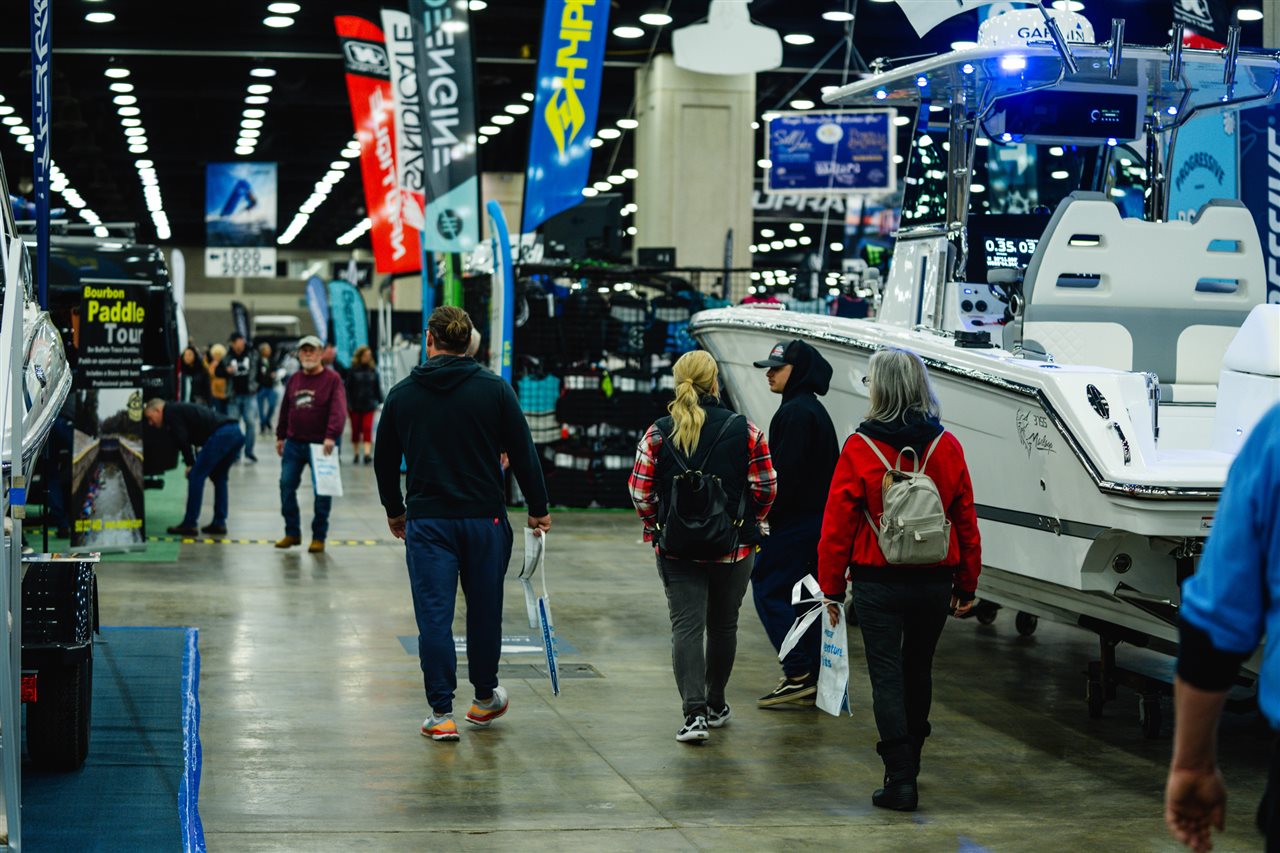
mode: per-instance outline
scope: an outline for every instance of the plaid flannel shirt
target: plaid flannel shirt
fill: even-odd
[[[645,541],[653,544],[656,534],[659,496],[655,487],[656,464],[662,446],[663,436],[654,424],[644,435],[638,445],[636,461],[629,482],[631,497],[643,524]],[[776,474],[773,468],[769,449],[762,430],[748,420],[748,467],[746,487],[751,495],[761,533],[766,535],[768,530],[765,518],[776,496]],[[756,546],[748,543],[712,562],[733,563],[746,558]]]

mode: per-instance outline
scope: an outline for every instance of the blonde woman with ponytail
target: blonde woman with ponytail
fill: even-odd
[[[647,430],[638,447],[636,462],[629,482],[632,498],[643,524],[645,540],[654,546],[658,571],[667,596],[672,627],[672,662],[683,705],[684,725],[677,731],[676,741],[699,744],[709,739],[709,729],[726,725],[732,713],[724,695],[735,659],[738,612],[751,574],[757,544],[766,532],[764,521],[776,494],[776,479],[764,433],[754,424],[721,405],[717,362],[707,351],[685,353],[674,365],[675,395],[668,407],[670,416],[658,420]]]

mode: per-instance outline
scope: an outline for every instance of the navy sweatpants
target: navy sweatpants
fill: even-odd
[[[792,606],[791,601],[792,587],[807,574],[817,574],[817,549],[821,534],[822,516],[814,516],[774,527],[761,545],[751,577],[753,596],[759,617],[774,648],[778,650],[797,617],[813,605]],[[820,649],[818,620],[810,628],[783,662],[784,675],[793,678],[809,675],[816,677]]]
[[[419,634],[419,654],[427,700],[436,714],[451,713],[457,684],[457,661],[452,629],[459,581],[466,601],[466,652],[470,678],[477,698],[488,699],[498,684],[497,672],[501,647],[503,584],[512,551],[513,532],[506,515],[497,517],[456,519],[408,519],[406,527],[407,564]]]

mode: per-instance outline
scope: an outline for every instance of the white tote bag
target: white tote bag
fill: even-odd
[[[534,536],[531,528],[524,528],[524,561],[519,577],[525,597],[528,625],[532,629],[539,628],[537,597],[532,584],[532,579],[543,566],[545,559],[545,532],[542,537]]]
[[[852,713],[848,696],[849,673],[847,631],[843,606],[839,606],[837,624],[831,627],[827,614],[827,602],[815,578],[811,574],[795,584],[792,593],[792,605],[811,603],[813,607],[797,619],[784,639],[779,652],[779,660],[783,660],[817,619],[821,632],[821,657],[817,687],[816,706],[834,716]]]
[[[545,566],[545,559],[547,532],[543,531],[540,537],[534,536],[532,529],[526,529],[526,554],[529,554],[529,539],[537,540],[541,544],[534,546],[538,552],[536,569],[541,569],[542,581],[542,592],[536,601],[537,625],[544,648],[548,674],[554,696],[559,696],[561,691],[558,669],[558,652],[553,619],[551,615],[547,585],[547,572]]]
[[[339,460],[340,456],[336,447],[330,455],[324,454],[324,444],[310,444],[311,462],[315,494],[321,496],[339,497],[343,496],[343,491]]]

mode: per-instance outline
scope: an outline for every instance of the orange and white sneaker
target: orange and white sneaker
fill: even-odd
[[[475,699],[466,714],[467,721],[479,727],[487,727],[496,719],[507,712],[509,705],[508,695],[503,687],[497,686],[490,700],[483,702]]]
[[[434,712],[423,723],[420,730],[422,735],[436,741],[457,741],[461,739],[451,713],[437,716]]]

